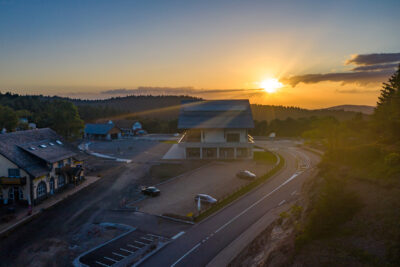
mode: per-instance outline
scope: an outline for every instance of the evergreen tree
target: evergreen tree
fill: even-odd
[[[388,82],[383,84],[377,105],[374,115],[375,128],[380,138],[387,142],[394,142],[399,141],[400,133],[400,64],[397,70],[389,79]]]

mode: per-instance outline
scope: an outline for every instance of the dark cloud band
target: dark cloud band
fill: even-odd
[[[354,83],[365,84],[373,82],[382,81],[388,78],[395,71],[391,70],[383,70],[379,71],[370,72],[372,71],[356,72],[329,73],[325,74],[309,74],[294,76],[287,78],[282,79],[283,82],[289,84],[293,87],[302,82],[308,84],[322,82],[324,81],[341,82],[345,84],[348,83]]]
[[[346,61],[346,64],[365,65],[372,65],[385,63],[389,63],[396,62],[400,61],[400,53],[375,53],[373,54],[359,54],[352,56],[352,58]]]

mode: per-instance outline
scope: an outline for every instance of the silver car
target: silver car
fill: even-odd
[[[200,202],[204,203],[213,204],[217,202],[218,201],[214,198],[208,195],[204,194],[197,194],[194,199],[197,203],[200,198]]]
[[[256,177],[257,176],[253,173],[247,170],[242,170],[240,171],[235,175],[239,178],[248,179],[255,179]]]

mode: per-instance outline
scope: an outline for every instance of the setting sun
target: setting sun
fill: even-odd
[[[263,80],[260,84],[261,88],[262,88],[268,93],[275,93],[279,88],[283,87],[283,84],[276,79],[274,78],[268,78],[270,79]]]

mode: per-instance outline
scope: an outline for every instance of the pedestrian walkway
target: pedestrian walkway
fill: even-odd
[[[173,144],[166,154],[164,155],[162,159],[166,160],[183,159],[184,159],[184,148],[179,146],[179,144]]]
[[[33,207],[31,215],[28,216],[28,208],[17,211],[15,218],[9,222],[0,225],[0,236],[6,234],[10,231],[19,226],[31,220],[41,212],[62,201],[68,197],[76,193],[84,188],[100,179],[99,177],[91,176],[86,176],[84,181],[79,185],[72,188],[56,194],[45,200],[41,203]]]

